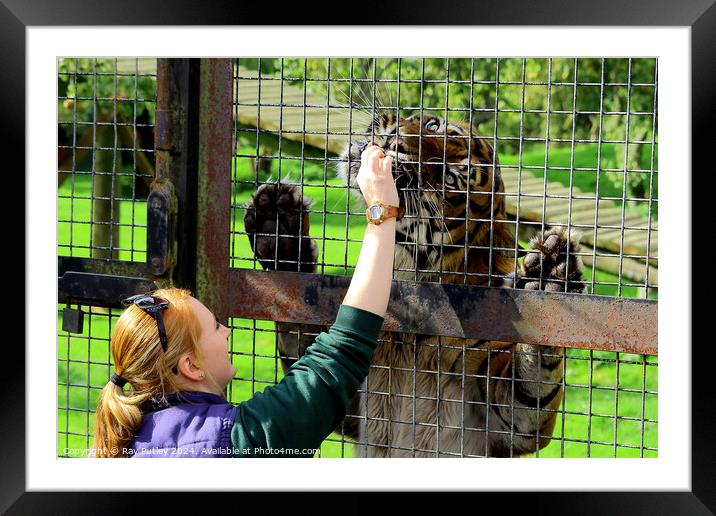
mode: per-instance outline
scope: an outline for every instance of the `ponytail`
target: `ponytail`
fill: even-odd
[[[123,389],[110,381],[101,391],[99,398],[95,418],[95,431],[92,455],[99,458],[108,457],[124,457],[135,432],[142,422],[142,414],[136,399],[131,399],[136,397],[127,396]]]
[[[198,342],[200,331],[199,322],[188,301],[191,294],[187,290],[171,288],[157,291],[151,295],[167,299],[171,305],[162,314],[168,343],[166,351],[162,349],[155,319],[136,306],[129,306],[118,319],[112,335],[111,344],[116,373],[130,385],[128,392],[110,380],[100,393],[95,417],[93,449],[89,452],[91,457],[125,457],[134,435],[141,425],[143,416],[140,406],[151,399],[161,400],[178,389],[176,378],[171,371],[183,354],[189,353],[201,360]]]

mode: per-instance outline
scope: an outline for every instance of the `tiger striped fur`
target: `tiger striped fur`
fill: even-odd
[[[563,348],[501,342],[382,332],[366,382],[350,407],[340,431],[355,440],[357,457],[444,457],[477,456],[506,457],[531,453],[549,444],[562,395]],[[515,257],[516,243],[506,219],[502,182],[498,159],[488,140],[479,136],[466,124],[454,124],[435,116],[397,118],[388,112],[377,116],[366,133],[396,161],[394,174],[405,215],[396,227],[395,279],[580,292],[582,267],[577,235],[555,227],[532,239],[527,256],[519,263]],[[265,268],[314,272],[318,249],[308,234],[308,215],[298,218],[310,208],[310,201],[300,195],[300,187],[287,183],[268,183],[258,189],[244,219],[253,250]],[[277,344],[285,370],[300,356],[324,327],[276,322]],[[351,143],[341,155],[339,174],[359,193],[356,182],[361,152],[368,142],[362,140]],[[304,239],[278,238],[278,258],[288,261],[275,263],[277,237],[262,238],[255,233],[275,234],[278,219],[280,234],[298,235],[299,225]]]

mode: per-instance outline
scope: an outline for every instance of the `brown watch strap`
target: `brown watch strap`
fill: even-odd
[[[404,214],[404,208],[400,207],[392,206],[385,205],[386,213],[384,218],[396,217],[396,220],[401,220]]]

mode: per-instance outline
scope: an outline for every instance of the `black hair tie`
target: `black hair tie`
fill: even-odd
[[[110,382],[114,383],[116,385],[121,388],[127,383],[127,380],[121,377],[115,373],[113,373],[110,378]]]

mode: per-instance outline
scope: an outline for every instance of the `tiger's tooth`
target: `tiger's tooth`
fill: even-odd
[[[397,152],[393,150],[389,150],[385,151],[385,156],[390,156],[401,161],[410,161],[411,157],[409,154],[408,154]]]

